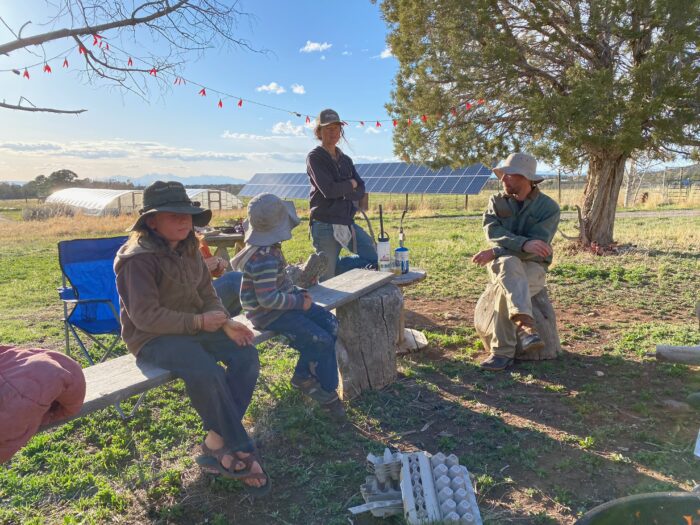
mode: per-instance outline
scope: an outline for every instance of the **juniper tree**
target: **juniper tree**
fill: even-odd
[[[613,241],[614,215],[626,161],[641,152],[651,158],[667,160],[679,156],[697,156],[700,143],[700,0],[384,0],[381,6],[390,31],[388,41],[400,65],[388,110],[398,121],[394,136],[395,153],[404,159],[454,166],[477,160],[491,163],[515,150],[529,150],[544,160],[571,168],[584,164],[588,172],[581,210],[580,242],[608,245]]]

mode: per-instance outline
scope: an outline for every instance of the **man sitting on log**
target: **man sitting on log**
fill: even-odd
[[[527,153],[513,153],[507,158],[502,166],[493,170],[502,183],[504,192],[491,197],[482,222],[487,239],[493,247],[479,252],[471,259],[474,263],[487,268],[491,282],[498,288],[494,305],[493,328],[491,343],[491,355],[480,364],[483,369],[495,371],[503,370],[513,363],[518,336],[524,352],[531,352],[542,349],[544,344],[536,330],[530,298],[544,288],[547,269],[552,260],[552,250],[551,243],[560,219],[560,209],[555,201],[541,192],[537,186],[544,179],[536,175],[537,160]]]

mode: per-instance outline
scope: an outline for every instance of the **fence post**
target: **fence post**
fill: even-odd
[[[561,194],[561,168],[559,168],[558,171],[558,204],[561,206],[562,199]]]

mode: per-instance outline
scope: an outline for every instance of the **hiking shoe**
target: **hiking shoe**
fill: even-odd
[[[288,265],[285,270],[293,283],[301,288],[308,288],[317,283],[321,274],[323,274],[327,266],[328,260],[324,252],[312,253],[303,265]]]
[[[305,378],[294,375],[290,382],[292,386],[306,396],[318,402],[319,404],[324,405],[334,402],[338,399],[336,391],[330,392],[323,390],[317,379],[312,376]]]
[[[480,367],[485,370],[492,371],[500,371],[504,370],[512,365],[515,359],[509,357],[503,356],[498,356],[492,354],[485,360],[480,363]]]
[[[320,252],[311,254],[303,266],[299,280],[298,285],[303,288],[307,288],[317,283],[320,276],[325,272],[328,262],[328,258],[324,252]]]
[[[544,348],[545,344],[544,342],[536,332],[528,333],[524,331],[521,333],[519,330],[518,336],[520,340],[523,353],[524,352],[533,352],[538,351]]]
[[[322,404],[321,407],[326,413],[334,419],[345,419],[346,415],[345,409],[343,404],[336,394],[335,396],[335,400],[325,404]]]

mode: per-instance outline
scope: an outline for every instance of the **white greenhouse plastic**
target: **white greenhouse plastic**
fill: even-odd
[[[143,207],[143,190],[124,190],[81,188],[67,188],[53,193],[46,199],[46,203],[63,204],[78,209],[84,214],[97,216],[127,214],[137,213]],[[215,211],[220,210],[237,209],[242,207],[242,202],[238,197],[229,192],[213,189],[186,189],[188,196],[191,200],[200,202],[201,206]]]
[[[67,188],[53,193],[46,199],[46,203],[62,204],[77,208],[85,214],[98,216],[137,213],[142,206],[143,190],[121,190],[86,188]]]
[[[186,191],[189,198],[193,201],[199,202],[202,207],[210,209],[214,211],[221,210],[240,209],[242,206],[242,201],[235,195],[226,191],[214,189],[205,189],[187,188]]]

